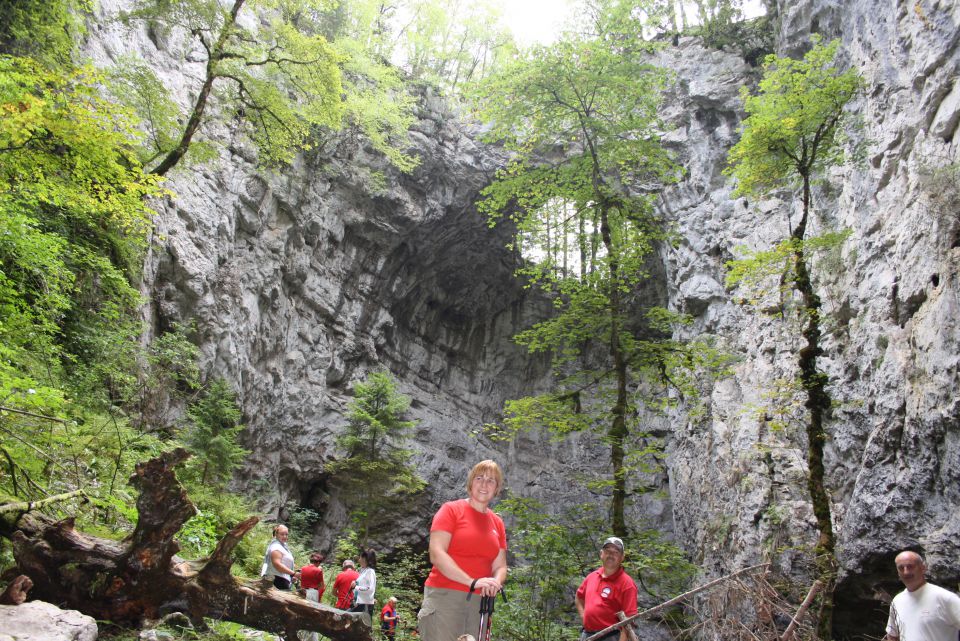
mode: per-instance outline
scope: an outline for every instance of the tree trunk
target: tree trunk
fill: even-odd
[[[246,0],[235,0],[229,15],[229,21],[225,22],[217,39],[208,52],[205,78],[193,107],[190,117],[179,142],[150,173],[163,176],[178,163],[188,151],[193,138],[200,127],[213,85],[217,77],[217,67],[220,61],[225,44],[233,29],[239,12]]]
[[[803,244],[810,206],[810,187],[809,176],[803,175],[803,212],[801,220],[793,234],[795,242],[794,257],[796,274],[795,287],[802,296],[806,323],[802,333],[806,341],[799,354],[799,366],[801,381],[807,394],[806,408],[809,412],[809,421],[807,425],[807,438],[808,488],[819,533],[814,553],[820,578],[824,584],[822,595],[818,633],[821,639],[831,639],[834,576],[836,569],[835,542],[832,527],[831,508],[825,485],[824,449],[825,439],[824,421],[831,406],[831,399],[827,390],[827,376],[819,371],[817,359],[823,351],[820,345],[822,334],[820,327],[821,300],[814,290],[809,271]]]
[[[600,206],[601,234],[609,262],[609,287],[610,341],[609,348],[613,363],[617,389],[614,405],[611,410],[612,422],[608,435],[610,439],[611,451],[611,463],[613,474],[613,493],[611,505],[611,526],[614,534],[623,537],[627,536],[625,514],[626,492],[626,475],[624,467],[625,451],[625,443],[628,433],[626,422],[627,400],[627,365],[620,339],[620,320],[622,316],[619,277],[619,265],[617,261],[607,211],[607,205],[603,204]]]
[[[196,510],[174,475],[173,467],[189,456],[185,450],[179,449],[138,465],[130,483],[139,490],[137,526],[132,534],[121,542],[85,535],[75,530],[73,518],[58,521],[33,511],[0,514],[0,534],[12,540],[18,570],[33,581],[31,596],[74,608],[97,619],[138,627],[145,619],[157,619],[173,610],[186,613],[196,625],[203,626],[203,617],[222,619],[293,638],[297,630],[315,631],[338,641],[371,641],[371,628],[356,615],[307,601],[289,592],[278,591],[264,581],[239,579],[231,575],[233,548],[259,520],[254,516],[239,524],[222,539],[209,559],[188,562],[175,556],[180,547],[173,537]]]

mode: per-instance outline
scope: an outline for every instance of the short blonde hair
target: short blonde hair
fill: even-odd
[[[495,461],[487,459],[478,463],[473,467],[468,475],[466,486],[468,493],[475,478],[482,474],[495,478],[497,486],[496,493],[499,493],[503,486],[503,474],[498,464]]]

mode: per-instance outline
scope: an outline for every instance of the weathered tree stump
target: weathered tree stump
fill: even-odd
[[[239,579],[231,575],[231,552],[259,519],[253,516],[232,529],[220,542],[209,559],[188,562],[174,555],[181,549],[173,537],[196,510],[174,475],[173,467],[190,456],[182,447],[139,465],[130,481],[139,491],[137,527],[127,539],[119,542],[86,535],[74,529],[74,519],[56,520],[35,511],[0,513],[0,534],[12,540],[19,571],[33,581],[31,596],[74,608],[97,619],[131,626],[176,611],[184,612],[200,628],[205,617],[227,620],[293,638],[297,630],[315,631],[338,641],[371,641],[371,628],[357,614],[306,601],[292,593],[279,591],[264,581]]]

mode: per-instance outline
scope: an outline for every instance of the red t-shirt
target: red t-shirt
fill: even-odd
[[[588,574],[576,592],[577,598],[584,601],[583,629],[596,632],[619,622],[617,613],[622,610],[628,617],[637,613],[637,589],[633,580],[622,568],[608,577],[603,577],[603,569],[601,568]]]
[[[304,589],[318,589],[319,593],[319,597],[322,597],[325,587],[322,567],[311,564],[301,568],[301,587]]]
[[[447,552],[462,570],[475,579],[493,576],[492,565],[500,551],[507,548],[505,529],[502,519],[490,509],[482,513],[472,508],[466,499],[444,503],[434,517],[430,531],[444,531],[452,534]],[[467,592],[469,587],[446,577],[434,566],[425,582],[427,586],[450,589]]]
[[[335,607],[344,610],[349,608],[352,594],[351,583],[359,577],[359,573],[355,569],[347,568],[339,573],[335,578],[333,585],[334,592],[337,596]]]

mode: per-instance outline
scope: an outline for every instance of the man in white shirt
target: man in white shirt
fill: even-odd
[[[960,596],[943,588],[927,582],[925,576],[927,568],[922,557],[915,552],[905,551],[896,556],[895,562],[899,578],[907,589],[895,596],[891,605],[884,641],[957,641],[960,628]]]

